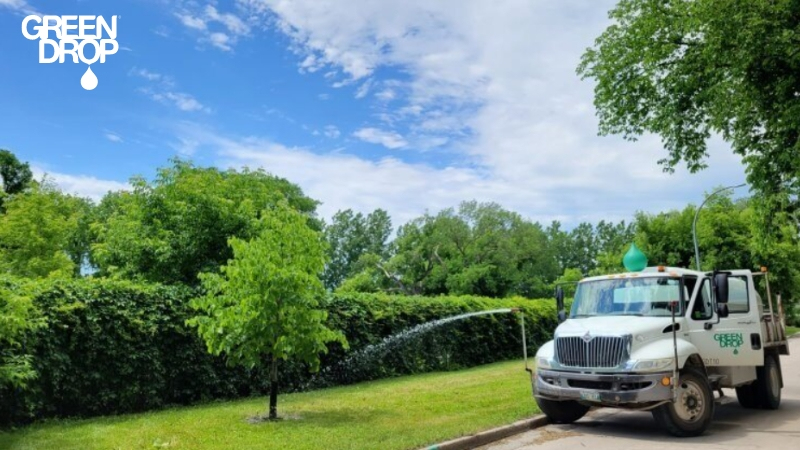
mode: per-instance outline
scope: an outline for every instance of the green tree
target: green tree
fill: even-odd
[[[159,170],[152,183],[142,178],[133,178],[133,191],[109,194],[102,200],[92,227],[94,243],[92,247],[92,260],[101,274],[166,283],[197,284],[199,272],[215,271],[233,256],[227,242],[230,237],[249,239],[255,236],[260,212],[285,198],[293,209],[313,217],[311,223],[317,230],[322,226],[313,218],[317,202],[305,196],[300,188],[284,179],[272,176],[260,170],[256,171],[245,169],[241,171],[197,167],[188,162],[176,160],[171,166]]]
[[[621,0],[609,14],[613,22],[584,54],[577,71],[582,77],[596,79],[595,100],[602,134],[620,134],[631,140],[647,133],[659,134],[669,155],[660,162],[670,171],[683,160],[692,172],[704,168],[708,141],[714,136],[720,136],[732,145],[734,152],[742,156],[747,167],[748,181],[762,193],[771,194],[785,189],[796,195],[800,189],[800,59],[800,3],[791,0]]]
[[[607,222],[602,220],[596,225],[586,222],[580,224],[569,232],[562,230],[560,222],[556,221],[549,226],[546,231],[549,241],[555,252],[562,273],[569,269],[576,269],[584,275],[617,271],[621,268],[621,257],[633,237],[633,226],[622,221],[618,223]]]
[[[525,220],[517,214],[506,210],[494,203],[480,203],[474,201],[462,203],[458,209],[446,209],[435,215],[427,214],[401,227],[392,246],[392,257],[376,262],[374,258],[365,258],[361,261],[370,263],[343,284],[343,290],[382,290],[411,294],[433,295],[452,294],[466,294],[499,297],[514,295],[533,297],[549,294],[550,283],[558,276],[559,268],[546,234],[540,225]]]
[[[0,213],[3,209],[4,197],[13,195],[21,192],[32,182],[32,173],[28,163],[21,163],[13,153],[7,150],[0,149],[0,181],[2,185],[2,192],[0,192]]]
[[[566,297],[573,297],[577,288],[577,283],[585,277],[579,269],[569,268],[564,270],[564,274],[555,280],[554,284],[554,288],[560,284]]]
[[[28,382],[36,377],[36,373],[31,364],[31,359],[29,355],[23,353],[23,345],[26,333],[40,326],[42,321],[34,317],[34,309],[30,299],[17,291],[20,287],[4,278],[0,278],[0,388],[10,387],[17,388],[24,388]]]
[[[392,231],[391,220],[386,211],[378,209],[365,216],[361,213],[355,213],[349,209],[337,212],[333,217],[331,224],[325,227],[325,239],[328,244],[329,261],[324,272],[323,280],[327,288],[335,289],[347,278],[355,274],[358,270],[358,262],[365,254],[372,254],[381,257],[387,256],[388,240]]]
[[[264,357],[270,358],[271,390],[269,404],[269,419],[277,419],[278,371],[278,360],[298,359],[309,365],[312,371],[318,370],[320,353],[327,352],[326,342],[339,342],[346,346],[344,335],[325,326],[327,314],[319,302],[325,292],[319,277],[325,265],[325,244],[320,234],[309,226],[307,217],[283,203],[278,203],[259,219],[259,235],[248,241],[232,237],[229,242],[233,252],[233,259],[220,268],[220,273],[201,274],[202,284],[208,294],[192,301],[191,306],[200,314],[188,322],[195,326],[212,354],[225,354],[230,362],[252,368],[260,363]]]
[[[699,215],[697,226],[698,242],[701,255],[701,268],[705,270],[746,269],[757,270],[762,266],[767,266],[771,273],[772,293],[781,293],[787,302],[794,301],[793,295],[800,287],[800,271],[796,263],[800,258],[800,241],[796,221],[787,213],[762,204],[762,197],[735,200],[729,195],[717,195],[710,199]],[[636,228],[636,239],[649,259],[651,265],[666,265],[691,268],[696,266],[691,228],[696,209],[692,204],[683,209],[653,214],[637,213]]]
[[[77,276],[87,255],[89,245],[86,230],[88,224],[86,220],[91,210],[91,203],[84,199],[64,194],[46,180],[24,192],[14,195],[6,204],[6,213],[0,216],[0,272],[22,277],[35,278],[54,276]]]

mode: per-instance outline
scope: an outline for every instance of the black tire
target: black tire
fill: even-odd
[[[757,367],[757,380],[755,384],[760,406],[765,409],[774,410],[779,408],[781,400],[781,392],[782,382],[780,364],[777,356],[772,354],[765,355],[764,366]]]
[[[750,384],[738,387],[736,389],[737,398],[740,405],[745,408],[752,409],[759,408],[761,405],[758,395],[757,388],[757,381]]]
[[[692,437],[701,435],[710,426],[714,415],[715,403],[712,389],[706,376],[700,371],[694,368],[686,368],[680,373],[678,399],[676,403],[671,402],[660,406],[653,410],[652,414],[657,423],[664,427],[671,434],[678,437]]]
[[[567,424],[572,423],[580,419],[589,411],[590,407],[582,404],[576,401],[556,401],[544,399],[536,397],[536,401],[540,409],[548,418],[552,423],[561,424]]]

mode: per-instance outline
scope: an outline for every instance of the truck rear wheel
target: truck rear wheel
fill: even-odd
[[[760,405],[760,401],[758,395],[757,386],[758,382],[754,381],[753,383],[746,385],[737,387],[736,390],[737,398],[740,405],[745,408],[752,409],[758,408]]]
[[[561,424],[567,424],[575,422],[584,416],[589,411],[590,407],[574,401],[556,401],[544,399],[536,397],[536,401],[540,409],[548,418],[552,423]]]
[[[680,437],[689,437],[701,435],[709,426],[713,418],[715,405],[711,386],[703,373],[693,368],[686,368],[681,372],[679,380],[677,401],[662,405],[653,410],[654,419],[672,435]]]
[[[765,409],[773,410],[778,409],[781,401],[781,371],[777,355],[770,354],[765,356],[764,365],[757,368],[757,380],[754,384],[756,387],[761,406]]]

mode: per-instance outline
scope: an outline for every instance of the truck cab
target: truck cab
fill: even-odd
[[[773,308],[766,271],[735,270],[720,272],[703,272],[671,267],[650,267],[642,271],[586,278],[578,283],[569,315],[561,314],[562,321],[555,331],[554,339],[541,346],[536,355],[536,370],[532,372],[533,392],[539,407],[555,423],[568,423],[579,419],[593,406],[648,410],[674,436],[694,436],[704,433],[713,419],[715,404],[714,392],[722,393],[721,388],[735,388],[740,405],[749,408],[778,409],[782,384],[779,356],[789,354],[779,296]],[[766,296],[760,295],[756,286],[766,288]]]

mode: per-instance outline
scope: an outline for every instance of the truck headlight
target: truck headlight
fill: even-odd
[[[551,362],[549,358],[541,357],[537,357],[536,362],[537,368],[546,369],[551,369],[552,367]]]
[[[655,371],[664,370],[670,368],[674,365],[674,358],[665,358],[663,359],[645,360],[641,360],[637,361],[633,368],[634,371]]]

